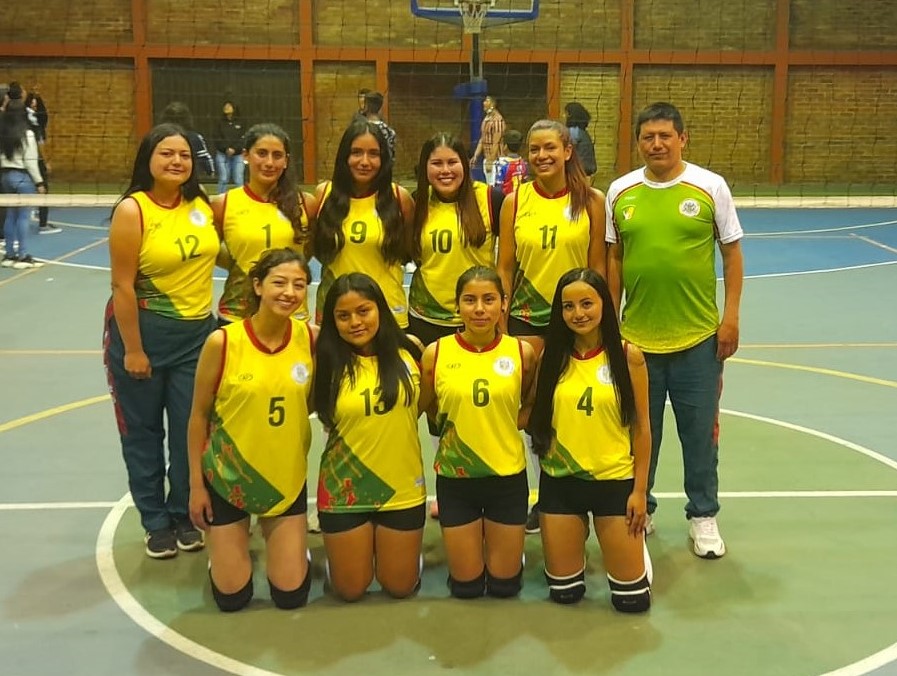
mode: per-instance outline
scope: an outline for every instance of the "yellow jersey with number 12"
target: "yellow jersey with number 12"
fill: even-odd
[[[213,225],[211,207],[203,200],[198,198],[191,201],[181,200],[173,207],[158,205],[147,192],[140,191],[131,195],[140,209],[142,235],[135,286],[135,291],[139,307],[167,317],[179,319],[205,319],[211,312],[213,284],[212,277],[215,260],[219,249],[219,240]]]

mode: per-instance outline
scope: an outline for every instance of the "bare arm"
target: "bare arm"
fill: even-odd
[[[432,343],[424,350],[421,362],[421,376],[419,400],[419,413],[425,413],[430,417],[435,418],[437,411],[437,403],[435,391],[435,372],[436,350],[436,343]]]
[[[219,330],[212,333],[206,341],[199,358],[196,371],[192,404],[187,433],[190,489],[189,511],[191,520],[197,528],[204,530],[213,517],[211,503],[208,492],[203,482],[202,457],[208,442],[210,421],[221,371],[225,344],[224,332]]]
[[[626,350],[628,363],[635,402],[635,418],[630,425],[631,446],[634,459],[634,482],[633,491],[627,502],[627,521],[630,535],[640,536],[644,529],[647,511],[647,488],[651,451],[651,435],[648,404],[648,376],[644,355],[636,346],[629,344]]]
[[[124,367],[130,376],[139,379],[149,378],[152,374],[151,365],[143,347],[138,318],[138,308],[135,287],[139,264],[139,257],[142,240],[140,208],[135,200],[128,198],[121,202],[116,208],[111,221],[109,235],[113,312],[125,348]]]
[[[723,262],[723,276],[725,297],[723,317],[717,332],[718,343],[717,358],[722,361],[733,355],[738,349],[739,338],[740,304],[743,285],[744,267],[740,239],[728,244],[719,244]]]
[[[592,189],[593,195],[588,204],[588,213],[590,220],[590,238],[588,254],[588,266],[603,277],[607,278],[607,247],[605,239],[606,226],[605,197],[600,191]]]
[[[508,298],[507,308],[510,308],[510,299],[513,294],[513,284],[516,265],[516,241],[514,235],[514,221],[517,196],[515,192],[506,197],[502,205],[500,217],[500,228],[497,267],[497,272],[501,280],[504,291]],[[506,309],[502,317],[502,330],[506,331],[509,310]]]
[[[538,358],[532,345],[525,341],[521,341],[523,362],[523,374],[521,386],[521,406],[518,416],[517,426],[519,430],[527,427],[535,398],[535,386],[538,369]]]

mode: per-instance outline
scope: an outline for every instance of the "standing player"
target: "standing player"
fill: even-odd
[[[652,450],[648,487],[649,533],[654,529],[650,516],[658,506],[652,493],[661,439],[666,398],[672,403],[682,449],[689,530],[695,554],[706,559],[724,556],[726,548],[718,528],[718,414],[724,361],[737,351],[739,334],[739,309],[743,278],[743,261],[740,244],[743,233],[729,189],[723,177],[681,159],[688,139],[680,112],[670,103],[654,103],[639,113],[635,129],[639,152],[647,165],[614,181],[608,191],[607,238],[609,243],[608,280],[617,307],[625,290],[626,301],[622,314],[622,336],[643,350],[648,367]],[[725,298],[723,315],[720,320],[716,299],[715,245],[722,255]]]
[[[584,549],[588,533],[588,515],[591,511],[615,608],[622,612],[641,612],[650,608],[650,564],[644,544],[644,526],[646,518],[646,491],[651,442],[648,415],[647,373],[643,354],[634,346],[621,342],[614,306],[605,280],[591,269],[579,268],[564,274],[558,283],[529,426],[541,461],[539,497],[542,541],[545,558],[545,573],[551,600],[565,604],[579,602],[585,593]]]
[[[266,123],[251,126],[242,142],[246,146],[243,155],[249,167],[249,179],[247,185],[240,184],[212,202],[216,225],[227,250],[228,274],[218,308],[221,324],[238,321],[247,316],[247,273],[264,251],[274,248],[291,248],[301,253],[306,246],[315,210],[314,196],[297,190],[297,182],[291,166],[291,144],[288,134],[276,124]],[[309,319],[307,301],[304,294],[297,312],[297,318],[304,321]]]
[[[311,396],[315,329],[291,317],[305,299],[310,272],[303,257],[287,247],[266,252],[250,269],[251,291],[247,296],[251,316],[214,332],[207,340],[199,359],[189,430],[190,472],[190,516],[195,525],[206,532],[210,564],[209,575],[214,599],[221,611],[236,611],[247,605],[253,596],[252,567],[249,550],[250,514],[257,514],[267,546],[266,567],[271,597],[277,608],[290,609],[306,605],[310,584],[306,554],[307,458],[311,436],[308,402]]]
[[[455,298],[463,324],[462,331],[442,338],[425,349],[422,365],[422,407],[434,405],[440,436],[435,464],[440,521],[448,563],[450,593],[457,598],[476,598],[486,594],[497,597],[515,597],[522,587],[522,564],[528,496],[525,449],[518,430],[524,394],[529,391],[535,369],[535,353],[529,344],[501,333],[499,327],[507,300],[498,276],[493,268],[480,266],[465,271],[457,281]]]
[[[483,158],[483,169],[487,185],[495,186],[495,164],[499,157],[502,139],[505,129],[505,120],[497,108],[497,100],[492,96],[486,96],[483,101],[484,117],[481,124],[480,138],[470,161],[472,167],[476,167],[479,157]]]
[[[528,158],[535,181],[520,185],[516,192],[506,198],[502,208],[497,269],[504,285],[511,295],[506,327],[509,334],[520,337],[532,345],[537,355],[541,353],[551,311],[551,301],[559,278],[570,269],[588,267],[603,275],[605,271],[605,219],[603,194],[591,188],[575,153],[567,127],[557,121],[541,120],[532,125],[528,135]],[[527,524],[527,533],[539,532],[538,506],[533,509]]]
[[[145,532],[146,555],[155,559],[172,558],[181,550],[191,551],[203,548],[202,535],[193,527],[188,514],[189,486],[187,428],[196,364],[203,344],[215,324],[212,312],[212,273],[219,246],[207,197],[199,186],[192,152],[183,128],[164,123],[152,129],[143,139],[137,152],[130,184],[113,209],[109,238],[113,295],[106,309],[104,339],[104,361],[115,408],[130,490]],[[163,416],[167,417],[169,492],[165,494],[166,469]]]
[[[314,395],[315,407],[328,435],[320,466],[317,503],[328,563],[329,580],[334,592],[346,601],[361,599],[375,576],[386,594],[400,598],[414,594],[420,582],[420,560],[426,496],[418,431],[420,374],[418,363],[421,348],[401,331],[381,289],[369,275],[352,273],[338,277],[330,287],[323,306]]]
[[[355,120],[351,123],[342,136],[335,161],[332,180],[317,186],[316,199],[320,207],[311,238],[310,250],[323,266],[321,282],[316,295],[317,323],[321,322],[320,314],[328,291],[338,276],[353,272],[362,272],[377,280],[400,327],[408,327],[408,307],[403,285],[404,274],[403,265],[409,258],[407,228],[411,222],[413,203],[407,191],[392,181],[393,162],[384,137],[372,122]]]

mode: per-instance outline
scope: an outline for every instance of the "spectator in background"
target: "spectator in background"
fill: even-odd
[[[497,108],[497,100],[491,96],[486,96],[483,102],[484,117],[481,126],[481,135],[471,160],[471,167],[476,166],[479,157],[483,157],[483,169],[487,184],[495,186],[495,164],[498,159],[501,148],[501,143],[505,129],[505,120]]]
[[[163,111],[161,118],[162,123],[169,123],[179,125],[186,133],[186,137],[193,153],[198,176],[215,176],[213,160],[203,136],[194,129],[193,118],[189,108],[184,102],[175,101],[168,104]]]
[[[34,133],[29,128],[22,99],[22,89],[15,83],[11,83],[9,93],[10,97],[0,118],[0,182],[5,193],[23,195],[46,192],[38,164],[39,153]],[[7,244],[5,255],[0,265],[17,269],[25,269],[41,266],[27,251],[28,226],[30,207],[20,206],[7,208],[4,228]]]
[[[364,117],[370,122],[378,127],[385,138],[393,161],[395,160],[396,150],[396,131],[380,118],[380,113],[384,99],[383,95],[379,92],[373,91],[369,91],[364,97],[365,102],[364,113]]]
[[[574,147],[575,152],[587,176],[590,180],[597,170],[597,164],[594,147],[594,143],[587,130],[591,117],[587,110],[579,103],[574,101],[569,103],[565,106],[566,122]]]
[[[222,114],[218,119],[214,137],[216,170],[218,175],[218,194],[223,194],[227,190],[230,183],[237,187],[243,186],[244,180],[244,163],[242,155],[243,145],[244,126],[236,106],[231,100],[226,100],[223,105]]]
[[[30,91],[25,100],[25,111],[29,126],[35,136],[38,148],[38,165],[46,193],[49,187],[48,180],[50,169],[49,164],[46,160],[45,148],[46,138],[46,130],[48,118],[46,108],[40,96]],[[61,228],[48,223],[49,208],[45,206],[38,207],[39,234],[53,234],[61,232]]]
[[[365,99],[367,94],[371,92],[371,90],[366,88],[360,88],[357,93],[357,104],[358,108],[353,116],[353,122],[362,119],[362,120],[366,119],[365,114]]]
[[[523,136],[519,131],[511,129],[504,133],[502,141],[502,154],[495,164],[495,188],[500,189],[504,195],[510,194],[523,182],[527,180],[528,174],[528,168],[526,160],[520,156],[519,152],[523,142]]]

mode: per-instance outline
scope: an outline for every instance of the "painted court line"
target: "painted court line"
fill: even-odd
[[[826,228],[814,229],[794,230],[752,233],[746,233],[744,237],[755,237],[782,236],[806,234],[814,234],[851,231],[893,225],[897,224],[897,220],[890,220],[888,221]]]
[[[740,364],[770,367],[775,368],[813,373],[813,374],[831,376],[854,381],[897,389],[897,382],[890,380],[824,368],[785,363],[767,361],[763,360],[746,359],[738,357],[731,357],[727,361]]]
[[[111,509],[117,505],[118,501],[113,502],[57,502],[35,503],[0,503],[0,511],[32,511],[55,510],[107,509]]]
[[[71,356],[102,355],[102,350],[79,350],[75,349],[67,350],[38,349],[32,350],[0,349],[0,356]]]
[[[6,432],[28,424],[66,412],[78,409],[111,399],[110,394],[104,394],[48,409],[9,421],[0,425],[0,433]]]
[[[893,348],[897,347],[897,342],[882,342],[860,343],[852,343],[846,342],[844,343],[766,343],[744,344],[738,345],[742,349],[793,349],[797,348],[801,349],[816,348]]]
[[[895,248],[868,237],[852,234],[851,238],[859,240],[891,253],[897,254],[897,248]]]

